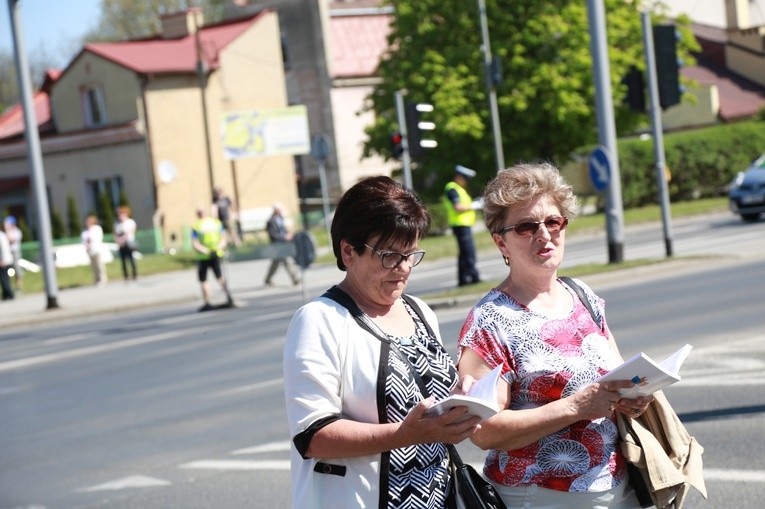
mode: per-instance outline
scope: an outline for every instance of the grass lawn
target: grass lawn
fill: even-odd
[[[188,269],[196,265],[195,253],[180,253],[175,255],[163,254],[144,254],[142,259],[137,261],[139,277],[168,271]],[[671,204],[671,214],[673,218],[703,214],[727,210],[727,197]],[[427,259],[431,260],[446,257],[456,257],[456,243],[451,235],[428,236],[420,243],[420,247],[427,251]],[[62,289],[93,284],[92,274],[89,266],[56,269],[58,287]],[[661,210],[659,205],[624,211],[624,225],[632,225],[661,220]],[[621,263],[578,267],[568,270],[566,275],[579,276],[656,262],[657,260],[640,260]],[[575,218],[568,227],[571,232],[602,230],[606,227],[603,214],[594,214]],[[44,291],[44,282],[42,274],[26,272],[24,280],[23,291],[27,293],[35,293]],[[492,239],[485,231],[475,235],[476,246],[478,250],[495,249]],[[121,267],[118,257],[106,266],[109,280],[122,280]],[[323,248],[329,245],[325,228],[321,225],[312,231],[318,247]],[[316,263],[334,263],[334,257],[330,251],[317,257]],[[454,295],[458,295],[463,290],[474,294],[483,290],[482,285],[474,285],[465,289],[454,289]],[[251,251],[263,242],[246,243],[240,250],[243,252]],[[486,291],[498,282],[485,282]]]

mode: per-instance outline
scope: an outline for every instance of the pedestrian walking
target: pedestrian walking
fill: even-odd
[[[300,284],[300,280],[295,263],[292,258],[283,254],[285,245],[292,240],[293,234],[288,230],[284,215],[284,206],[279,202],[272,204],[272,214],[267,223],[267,231],[272,245],[278,252],[272,259],[265,278],[264,284],[267,286],[272,286],[272,279],[279,267],[283,266],[288,273],[294,285]]]

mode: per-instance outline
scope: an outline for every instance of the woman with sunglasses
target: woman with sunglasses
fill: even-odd
[[[303,306],[295,313],[288,329],[283,368],[288,421],[293,444],[291,453],[292,508],[366,507],[371,508],[451,508],[447,450],[444,443],[458,444],[477,429],[477,416],[464,420],[467,407],[456,407],[438,417],[425,414],[435,399],[447,397],[454,388],[467,389],[467,381],[458,384],[456,367],[443,347],[434,313],[422,300],[404,294],[410,275],[426,254],[417,245],[429,230],[430,215],[415,194],[387,177],[371,177],[351,187],[339,200],[331,226],[332,245],[338,268],[345,273],[344,279],[321,297]]]
[[[483,473],[497,488],[508,508],[580,509],[641,507],[627,481],[626,464],[617,447],[616,411],[634,417],[642,413],[653,398],[620,399],[618,389],[635,385],[630,380],[598,384],[595,379],[623,362],[605,319],[604,302],[586,284],[576,280],[595,312],[596,321],[574,291],[556,274],[563,260],[567,224],[575,214],[576,200],[571,187],[565,183],[556,167],[547,163],[517,165],[499,172],[484,191],[485,223],[509,271],[508,276],[473,307],[460,331],[459,373],[478,379],[498,365],[503,365],[498,395],[501,412],[484,422],[470,440],[488,452]]]

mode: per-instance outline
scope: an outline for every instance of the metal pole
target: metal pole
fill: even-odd
[[[207,67],[203,57],[200,34],[199,33],[200,27],[198,26],[196,13],[194,15],[195,39],[197,62],[197,70],[201,96],[201,103],[203,122],[205,145],[210,191],[210,199],[212,199],[214,188],[213,164],[212,160],[210,144],[210,133],[208,115],[208,111],[206,101]]]
[[[492,64],[492,60],[486,11],[485,0],[478,0],[478,5],[482,36],[482,50],[484,57],[484,67],[485,81],[487,92],[494,140],[497,171],[504,170],[505,166],[497,100],[495,86],[490,71]]]
[[[404,186],[413,191],[413,187],[411,171],[411,159],[409,149],[408,135],[404,107],[403,90],[399,90],[395,92],[395,102],[397,114],[397,119],[402,139],[402,158],[404,178]]]
[[[672,240],[672,231],[668,189],[665,171],[666,162],[663,141],[663,128],[661,118],[661,111],[658,87],[652,26],[649,11],[646,7],[641,13],[646,64],[646,70],[650,102],[650,113],[654,147],[656,175],[662,214],[663,229],[666,257],[673,257]]]
[[[320,159],[318,167],[319,169],[320,183],[322,195],[322,201],[325,227],[330,248],[332,247],[331,227],[330,216],[330,211],[327,182],[324,159]]]
[[[609,263],[619,263],[623,261],[623,250],[624,236],[622,196],[616,139],[615,122],[613,112],[612,93],[610,79],[610,68],[608,58],[603,0],[587,0],[588,16],[591,40],[591,51],[593,62],[596,108],[599,143],[607,148],[612,157],[611,166],[611,173],[606,198],[606,215]]]
[[[38,234],[40,246],[40,254],[44,277],[47,298],[46,309],[54,309],[59,308],[57,297],[58,290],[55,269],[49,208],[46,190],[46,184],[37,123],[32,97],[32,88],[28,62],[26,58],[18,6],[18,0],[8,0],[10,24],[14,42],[15,58],[19,89],[24,116],[25,131],[28,158],[31,166],[31,179],[36,203],[39,226]]]

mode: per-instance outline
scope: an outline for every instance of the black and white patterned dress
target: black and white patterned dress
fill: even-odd
[[[412,408],[424,398],[411,371],[413,366],[424,382],[430,394],[438,400],[448,396],[451,388],[456,382],[457,374],[450,356],[409,305],[405,303],[406,308],[416,324],[416,331],[412,337],[388,337],[394,345],[388,349],[388,362],[385,385],[386,422],[402,422]],[[387,466],[387,480],[382,468],[381,498],[387,494],[387,505],[382,499],[380,507],[397,508],[444,508],[449,486],[448,466],[449,460],[446,448],[443,443],[415,445],[401,448],[382,454],[383,468]],[[401,358],[403,354],[409,362]]]

